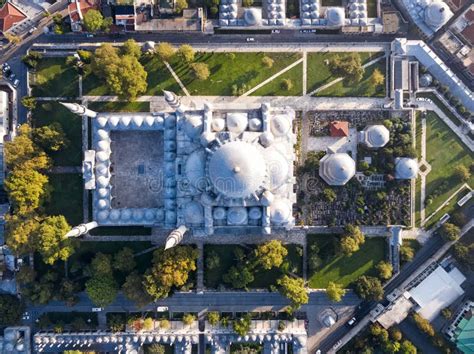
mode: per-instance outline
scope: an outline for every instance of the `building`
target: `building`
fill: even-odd
[[[371,125],[366,127],[363,131],[361,131],[360,137],[360,141],[368,147],[371,148],[380,148],[384,146],[389,142],[390,138],[390,133],[388,129],[383,125]]]
[[[474,301],[466,301],[463,305],[454,318],[451,324],[446,331],[447,336],[454,342],[458,350],[465,354],[470,354],[474,353]]]
[[[349,132],[349,123],[346,121],[332,121],[334,122],[330,122],[329,126],[330,134],[331,137],[348,137],[350,133]]]
[[[167,230],[178,228],[179,232],[173,235],[182,237],[182,230],[192,230],[193,235],[232,234],[252,233],[257,234],[269,234],[274,229],[291,229],[294,224],[292,205],[296,200],[293,171],[295,135],[291,127],[295,112],[289,108],[273,108],[264,103],[260,109],[213,109],[207,105],[201,110],[189,110],[181,106],[179,98],[167,91],[165,97],[174,111],[170,113],[96,113],[76,104],[63,104],[75,113],[92,117],[92,146],[85,155],[83,176],[93,195],[93,221],[100,225],[118,226],[139,225],[160,228]]]
[[[21,22],[27,18],[27,15],[20,9],[15,5],[9,1],[7,1],[0,10],[0,32],[7,32],[16,24]]]
[[[0,337],[0,353],[17,354],[27,354],[31,353],[30,342],[30,327],[8,327],[4,329],[3,337]]]
[[[115,25],[122,28],[126,31],[134,31],[136,24],[136,16],[135,7],[132,3],[132,5],[116,5],[112,6],[112,16],[114,20]]]
[[[68,11],[71,23],[71,30],[74,32],[79,32],[83,30],[82,25],[83,27],[83,18],[86,13],[91,9],[98,9],[98,4],[93,0],[74,0],[68,4]]]
[[[324,156],[320,161],[319,174],[324,181],[330,185],[336,186],[340,186],[344,185],[354,176],[356,171],[355,166],[355,161],[346,153],[329,153]]]
[[[412,20],[425,35],[431,36],[449,21],[453,14],[448,5],[442,0],[402,0],[402,3],[405,7]]]

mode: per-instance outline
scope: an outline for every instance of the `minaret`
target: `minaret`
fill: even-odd
[[[86,224],[81,224],[71,229],[65,236],[66,237],[78,237],[88,232],[92,229],[96,228],[98,225],[98,223],[94,221],[93,222],[85,223]]]
[[[181,113],[184,111],[184,107],[182,106],[180,98],[174,93],[170,91],[164,90],[163,91],[163,92],[165,100],[172,109]]]
[[[187,227],[183,225],[181,225],[176,229],[171,232],[168,236],[165,243],[165,250],[169,249],[176,246],[177,245],[181,242],[186,231],[187,231]]]
[[[97,116],[97,112],[95,112],[89,109],[84,106],[77,103],[70,103],[60,102],[61,104],[73,113],[79,115],[94,118]]]

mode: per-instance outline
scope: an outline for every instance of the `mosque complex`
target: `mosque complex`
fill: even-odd
[[[238,234],[268,235],[277,230],[291,230],[295,225],[292,206],[296,203],[295,152],[296,136],[294,127],[295,111],[289,107],[274,107],[264,102],[259,109],[214,109],[206,103],[201,110],[184,108],[176,94],[165,91],[165,100],[173,111],[168,113],[98,113],[76,103],[63,103],[71,112],[91,118],[91,147],[84,152],[83,171],[84,187],[92,192],[92,221],[73,228],[67,236],[79,236],[98,226],[145,226],[171,230],[164,247],[169,248],[178,244],[188,230],[195,236]],[[329,150],[320,161],[319,175],[330,186],[343,186],[356,174],[356,163],[349,154]],[[374,149],[383,147],[390,140],[390,132],[382,125],[370,125],[358,134],[358,142]],[[417,161],[402,156],[396,164],[395,178],[404,179],[416,178]]]

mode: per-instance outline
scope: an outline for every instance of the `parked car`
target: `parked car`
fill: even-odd
[[[11,73],[8,77],[9,80],[13,82],[14,82],[14,81],[16,77],[17,76],[13,73]]]
[[[28,35],[32,35],[37,29],[37,27],[33,27],[31,28],[30,28],[29,32],[28,30]]]
[[[20,82],[20,81],[21,80],[17,79],[13,82],[13,86],[16,88],[17,88]]]
[[[356,317],[352,317],[347,323],[348,326],[352,327],[357,321]]]
[[[89,38],[93,38],[94,36],[94,34],[90,33],[86,34],[86,37]]]
[[[274,29],[270,32],[273,34],[273,33],[277,34],[281,32],[280,31],[279,29]]]
[[[2,72],[5,73],[8,71],[12,70],[11,69],[8,63],[4,63],[2,66]]]
[[[96,308],[98,307],[93,307],[92,310],[92,312],[101,312],[102,310],[102,308],[100,307]]]
[[[248,42],[253,42],[256,40],[252,37],[247,37],[246,40]]]
[[[342,345],[342,341],[340,340],[339,340],[333,345],[333,349],[336,350]]]

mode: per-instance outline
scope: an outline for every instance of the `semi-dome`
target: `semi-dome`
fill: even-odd
[[[187,204],[186,203],[184,214],[186,222],[186,223],[193,224],[198,224],[203,222],[204,220],[204,213],[202,205],[197,202],[193,201]]]
[[[209,178],[216,191],[226,197],[231,198],[246,198],[258,190],[263,184],[266,174],[266,167],[265,160],[261,152],[253,145],[249,143],[241,141],[233,141],[222,146],[209,158],[208,169]]]
[[[202,124],[203,124],[201,115],[186,115],[186,117],[184,123],[184,130],[187,136],[193,139],[200,135],[202,132]]]
[[[287,159],[278,150],[271,148],[266,149],[264,154],[270,184],[269,189],[274,190],[278,188],[283,185],[287,181],[289,172],[289,167]]]
[[[189,155],[188,159],[186,160],[185,169],[186,175],[189,181],[196,189],[200,190],[204,190],[206,185],[205,170],[205,160],[206,162],[205,150],[199,149]]]
[[[338,185],[340,186],[346,184],[355,174],[355,163],[353,159],[346,153],[337,153],[333,154],[328,154],[323,157],[320,161],[319,175],[324,181],[330,185]]]
[[[291,218],[292,214],[292,203],[285,199],[278,199],[271,203],[270,208],[270,216],[272,224],[285,224],[289,222]]]
[[[227,127],[229,131],[233,133],[238,134],[242,133],[246,129],[248,122],[248,117],[246,113],[227,113]]]
[[[260,25],[262,20],[262,16],[261,9],[255,8],[247,8],[249,9],[245,9],[243,17],[244,17],[245,24],[249,26],[255,26]]]
[[[242,225],[247,223],[247,218],[248,214],[247,213],[247,209],[244,207],[232,207],[228,209],[227,216],[227,223],[230,225]]]
[[[379,148],[385,146],[389,142],[390,136],[389,130],[383,125],[372,125],[365,128],[364,131],[364,140],[365,144],[369,147],[375,148]]]
[[[291,123],[286,115],[278,115],[276,116],[275,116],[271,119],[270,124],[271,131],[273,135],[278,137],[283,136],[287,134],[291,128]]]
[[[448,22],[448,21],[453,15],[447,4],[443,2],[438,0],[430,4],[425,8],[424,13],[424,19],[426,24],[436,30],[438,29]]]
[[[411,179],[416,178],[418,171],[418,165],[416,160],[411,158],[406,157],[402,157],[400,158],[396,158],[395,161],[395,178],[400,179]]]
[[[328,7],[326,11],[326,17],[329,26],[341,26],[344,24],[345,16],[344,9],[341,7]]]
[[[221,131],[225,129],[225,120],[222,118],[216,118],[212,120],[211,125],[212,131],[216,131],[217,132]]]

